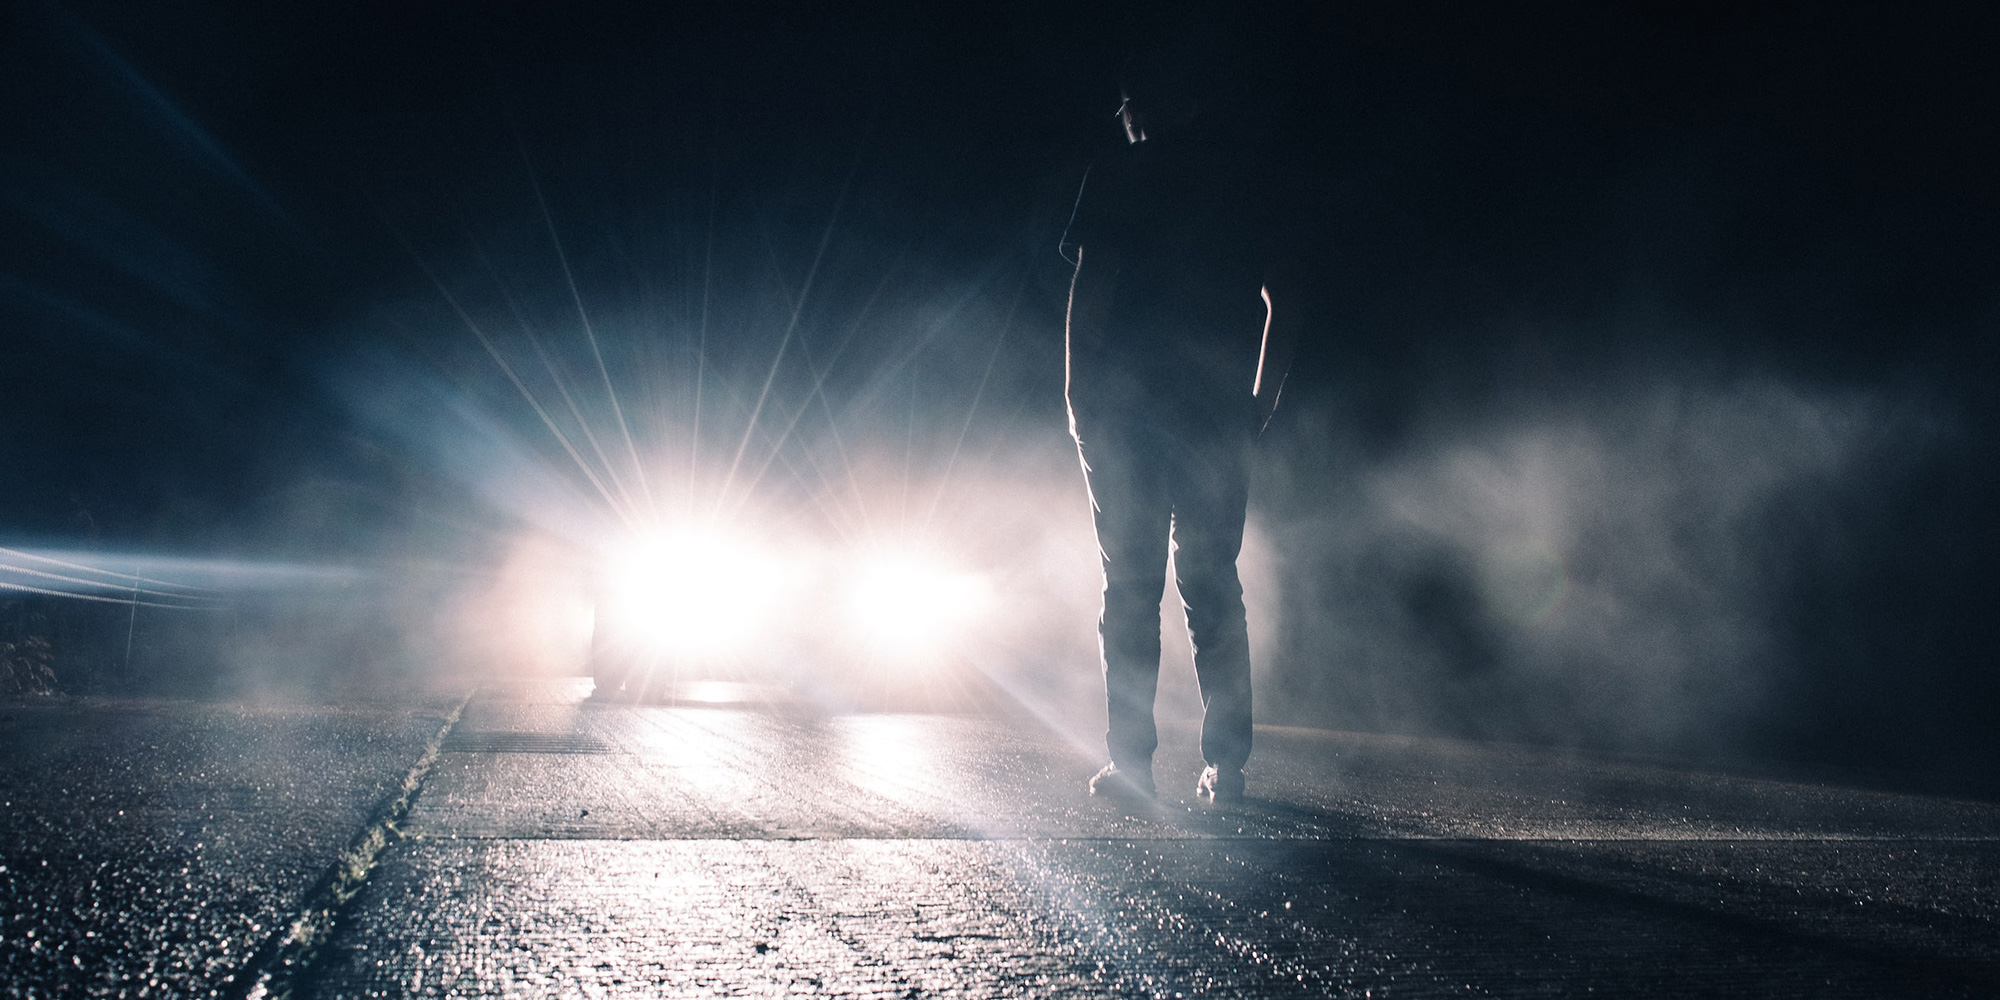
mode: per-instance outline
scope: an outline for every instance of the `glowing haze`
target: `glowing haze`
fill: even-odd
[[[9,155],[0,167],[0,318],[10,379],[0,397],[0,639],[65,634],[109,689],[172,676],[229,691],[582,670],[598,623],[727,685],[762,669],[835,707],[921,692],[918,702],[1022,705],[1093,739],[1102,713],[1095,644],[1097,560],[1061,396],[1063,305],[1071,270],[1055,249],[1086,168],[1116,136],[1116,69],[1136,41],[1181,33],[1251,54],[1267,88],[1243,120],[1275,123],[1307,182],[1295,199],[1314,320],[1259,460],[1243,567],[1265,720],[1710,753],[1742,749],[1913,764],[2000,760],[1986,600],[1999,559],[1993,260],[2000,259],[1990,39],[1969,14],[1852,6],[1751,8],[1322,4],[1260,36],[1174,23],[1172,4],[1106,20],[1086,5],[932,5],[884,14],[829,7],[758,18],[727,7],[501,5],[23,6],[0,41]],[[1163,715],[1198,711],[1169,587]]]

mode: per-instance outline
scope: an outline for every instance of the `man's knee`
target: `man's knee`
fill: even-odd
[[[1242,589],[1235,562],[1235,553],[1230,551],[1203,552],[1184,548],[1176,554],[1175,575],[1177,587],[1190,610],[1209,607],[1242,607]]]
[[[1181,582],[1183,606],[1190,635],[1198,647],[1215,648],[1247,640],[1247,615],[1240,585],[1232,573],[1226,578],[1191,585],[1186,579]]]
[[[1106,622],[1124,624],[1150,620],[1157,625],[1159,604],[1164,591],[1164,573],[1158,576],[1140,579],[1108,577],[1103,594],[1103,612]]]

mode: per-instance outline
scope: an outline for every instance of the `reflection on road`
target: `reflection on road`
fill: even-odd
[[[2000,883],[2000,806],[1592,760],[1516,747],[1263,729],[1246,806],[1218,812],[1192,804],[1193,732],[1167,726],[1158,771],[1164,799],[1159,813],[1138,817],[1091,802],[1082,786],[1095,761],[1076,739],[1019,719],[907,715],[826,716],[769,707],[581,706],[576,699],[488,696],[469,709],[464,725],[493,732],[575,734],[598,752],[446,752],[407,823],[413,838],[390,854],[325,958],[320,996],[388,994],[640,996],[716,994],[1277,996],[1367,992],[1719,992],[1748,981],[1770,996],[1870,996],[1903,991],[1918,968],[1936,995],[1977,995],[2000,982],[2000,948],[1990,930]],[[547,746],[533,741],[463,741],[464,747]]]

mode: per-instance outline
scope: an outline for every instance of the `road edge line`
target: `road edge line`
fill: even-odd
[[[399,784],[371,811],[369,819],[308,893],[299,914],[278,929],[235,972],[226,977],[209,995],[234,1000],[286,1000],[325,942],[331,938],[339,912],[363,888],[381,853],[395,837],[395,828],[407,814],[441,752],[442,745],[475,694],[476,689],[462,697]]]

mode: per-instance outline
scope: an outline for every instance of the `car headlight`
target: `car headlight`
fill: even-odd
[[[778,560],[748,540],[716,528],[684,528],[642,536],[612,558],[599,613],[622,640],[652,653],[688,658],[736,653],[754,634],[787,576]]]

